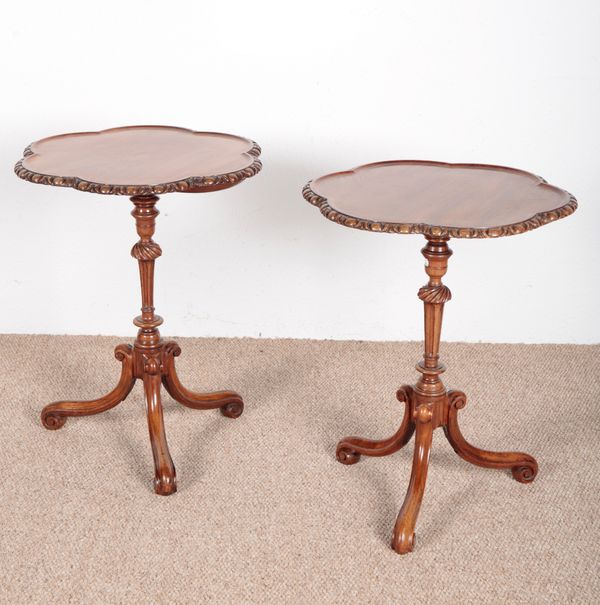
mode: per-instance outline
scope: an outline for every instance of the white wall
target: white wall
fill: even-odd
[[[2,113],[0,257],[0,332],[135,334],[131,321],[139,306],[136,264],[128,253],[136,237],[128,198],[97,196],[66,189],[34,185],[17,179],[11,171],[25,144],[51,134],[141,123],[174,125],[236,133],[254,138],[263,148],[264,172],[230,191],[200,195],[169,195],[162,198],[156,238],[165,253],[157,263],[157,311],[166,318],[163,334],[356,339],[420,339],[422,306],[415,293],[425,281],[420,237],[357,232],[328,222],[301,197],[300,188],[312,177],[376,160],[410,158],[502,164],[528,169],[571,191],[581,203],[574,216],[518,237],[474,241],[452,240],[453,255],[446,281],[455,295],[446,308],[444,337],[453,341],[600,342],[599,305],[600,93],[600,4],[591,0],[486,1],[335,1],[269,2],[77,1],[2,3]]]

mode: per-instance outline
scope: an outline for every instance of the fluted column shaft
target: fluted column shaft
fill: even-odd
[[[155,229],[155,220],[159,213],[155,205],[160,198],[152,196],[135,196],[130,199],[136,205],[131,214],[136,219],[136,228],[140,239],[132,248],[131,255],[138,260],[142,301],[141,314],[134,319],[134,323],[139,329],[135,344],[135,348],[151,351],[157,347],[161,341],[158,326],[162,324],[162,318],[154,313],[154,267],[155,261],[162,253],[160,246],[152,239]]]

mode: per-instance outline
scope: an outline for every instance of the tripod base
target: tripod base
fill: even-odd
[[[171,341],[161,341],[155,346],[145,347],[136,342],[134,346],[123,344],[117,346],[115,350],[115,358],[121,362],[121,375],[117,386],[109,393],[101,398],[89,401],[63,401],[50,404],[43,408],[41,415],[42,424],[48,429],[53,430],[61,428],[69,416],[81,416],[98,414],[114,407],[128,397],[137,379],[143,381],[149,431],[154,460],[155,470],[154,486],[156,494],[169,495],[176,491],[176,471],[169,452],[164,425],[160,390],[162,385],[173,399],[186,406],[195,409],[210,409],[219,408],[222,414],[230,418],[237,418],[242,414],[244,405],[240,395],[232,391],[221,391],[201,394],[190,391],[181,384],[175,369],[175,358],[182,352],[178,345]]]
[[[408,443],[414,433],[416,433],[412,470],[408,490],[394,528],[392,543],[392,548],[400,554],[412,552],[415,541],[414,530],[425,488],[433,430],[442,426],[448,440],[457,454],[468,462],[484,467],[510,469],[514,479],[522,483],[528,483],[534,480],[538,470],[538,465],[534,458],[525,453],[515,452],[493,452],[480,449],[468,443],[463,436],[458,425],[458,410],[466,406],[466,395],[459,391],[447,391],[433,398],[419,391],[418,387],[404,386],[397,391],[397,399],[405,404],[404,418],[399,429],[392,437],[382,440],[369,440],[358,437],[346,437],[337,444],[336,455],[339,462],[348,465],[358,462],[361,456],[382,456],[394,453]]]

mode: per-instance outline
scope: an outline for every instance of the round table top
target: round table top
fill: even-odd
[[[399,233],[415,233],[438,237],[479,238],[513,235],[533,229],[573,213],[577,207],[576,199],[568,192],[546,183],[542,178],[521,170],[498,166],[474,164],[452,164],[428,161],[403,160],[374,163],[320,177],[308,183],[303,190],[304,197],[312,204],[318,206],[327,218],[346,226],[366,230]]]
[[[129,126],[94,132],[70,133],[41,139],[25,149],[24,156],[15,166],[15,172],[21,178],[40,184],[71,187],[84,191],[103,194],[134,195],[160,194],[174,191],[185,192],[213,191],[230,187],[258,173],[261,168],[259,146],[251,140],[228,134],[195,131],[183,128],[164,126]]]

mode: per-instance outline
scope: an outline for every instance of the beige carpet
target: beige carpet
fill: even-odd
[[[98,416],[70,419],[61,431],[46,431],[39,423],[39,411],[46,402],[66,397],[94,398],[115,385],[119,368],[111,349],[122,339],[99,337],[0,336],[2,457],[0,557],[0,602],[14,604],[210,603],[223,604],[411,604],[600,603],[599,461],[600,457],[600,346],[445,344],[442,349],[448,386],[464,389],[471,399],[460,415],[465,435],[476,445],[493,449],[517,448],[537,456],[541,471],[533,485],[518,484],[507,472],[473,467],[455,456],[440,430],[435,433],[428,484],[417,530],[416,551],[399,557],[388,546],[391,529],[408,484],[412,445],[388,458],[366,458],[349,468],[336,463],[333,448],[342,435],[387,436],[398,427],[402,410],[393,393],[402,382],[413,382],[421,344],[271,340],[180,339],[183,351],[178,367],[185,384],[196,389],[233,388],[245,395],[246,411],[238,421],[225,418],[216,411],[193,411],[164,398],[169,445],[178,471],[179,493],[165,498],[152,493],[153,470],[140,385],[118,408]]]

